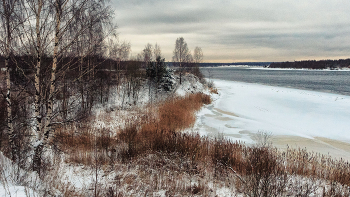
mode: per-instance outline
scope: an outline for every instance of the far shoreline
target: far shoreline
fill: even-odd
[[[273,68],[260,66],[242,65],[222,65],[218,66],[203,66],[198,68],[234,68],[251,69],[264,70],[268,70],[275,71],[273,70],[280,71],[278,70],[285,71],[346,71],[346,72],[350,71],[350,68],[346,68],[328,69],[330,68],[324,69],[319,69],[301,68]]]
[[[253,69],[270,70],[274,70],[291,71],[343,71],[347,72],[350,71],[350,68],[346,68],[332,69],[317,69],[301,68],[277,68],[261,67],[248,67],[248,69]]]

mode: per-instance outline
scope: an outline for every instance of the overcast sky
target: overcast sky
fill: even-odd
[[[118,26],[119,40],[131,41],[132,53],[135,57],[148,43],[154,44],[158,42],[167,61],[171,61],[172,55],[175,45],[176,38],[183,36],[191,51],[197,46],[202,48],[204,55],[204,62],[229,62],[252,61],[288,61],[312,59],[337,59],[350,57],[350,0],[345,0],[209,0],[110,0],[115,10],[115,19]]]

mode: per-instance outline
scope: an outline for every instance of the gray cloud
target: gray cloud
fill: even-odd
[[[237,0],[233,1],[227,0],[210,1],[206,0],[199,1],[195,0],[165,0],[161,1],[149,0],[132,0],[126,1],[116,0],[111,3],[116,11],[116,21],[119,26],[120,37],[131,42],[134,54],[138,53],[149,42],[153,44],[156,42],[160,45],[167,60],[171,61],[171,57],[176,38],[183,36],[192,50],[197,46],[202,47],[205,56],[204,60],[213,62],[218,61],[232,62],[245,60],[258,61],[290,61],[302,59],[324,59],[329,58],[333,59],[347,57],[350,52],[350,1],[342,0],[320,0],[316,1],[308,0]]]

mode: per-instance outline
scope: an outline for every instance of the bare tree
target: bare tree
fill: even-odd
[[[176,39],[175,48],[173,52],[173,61],[178,68],[180,75],[180,85],[182,81],[182,76],[185,68],[187,65],[187,63],[192,61],[192,56],[189,50],[186,42],[185,42],[183,37],[181,37]]]
[[[198,64],[202,62],[203,60],[203,53],[201,48],[197,46],[196,48],[195,46],[194,53],[194,57],[193,55],[194,61],[197,65]]]
[[[9,144],[10,144],[12,160],[16,161],[17,152],[17,148],[15,142],[15,134],[13,124],[12,110],[11,91],[10,65],[10,56],[13,55],[13,42],[15,31],[20,21],[16,11],[18,12],[19,6],[19,0],[2,0],[0,7],[0,20],[2,29],[0,31],[1,32],[0,47],[1,51],[5,58],[5,64],[6,72],[5,76],[6,86],[6,95],[5,97],[7,105],[7,127],[9,138]]]
[[[154,53],[155,61],[159,56],[161,58],[162,57],[161,50],[160,46],[156,43],[154,49]]]
[[[142,53],[138,53],[135,58],[136,61],[139,61],[141,62],[145,59],[142,57]]]
[[[143,50],[141,54],[144,62],[145,64],[146,65],[153,60],[153,48],[152,44],[148,43]]]
[[[121,61],[127,61],[129,58],[131,50],[131,46],[130,42],[124,41],[123,41],[118,49],[118,54]]]
[[[129,60],[129,58],[131,51],[131,46],[130,42],[124,41],[121,43],[117,40],[118,41],[113,41],[116,39],[110,39],[108,43],[108,58],[115,60],[125,61]]]

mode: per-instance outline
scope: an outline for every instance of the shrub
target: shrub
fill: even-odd
[[[189,68],[188,71],[189,72],[198,77],[198,78],[201,82],[202,80],[204,77],[204,76],[200,70],[198,66],[198,64],[193,65],[195,66]]]
[[[252,147],[247,153],[246,163],[245,170],[245,174],[243,183],[237,184],[240,191],[248,196],[280,196],[284,193],[288,180],[287,174],[281,160],[276,152],[268,147]],[[242,182],[241,180],[238,181]]]

